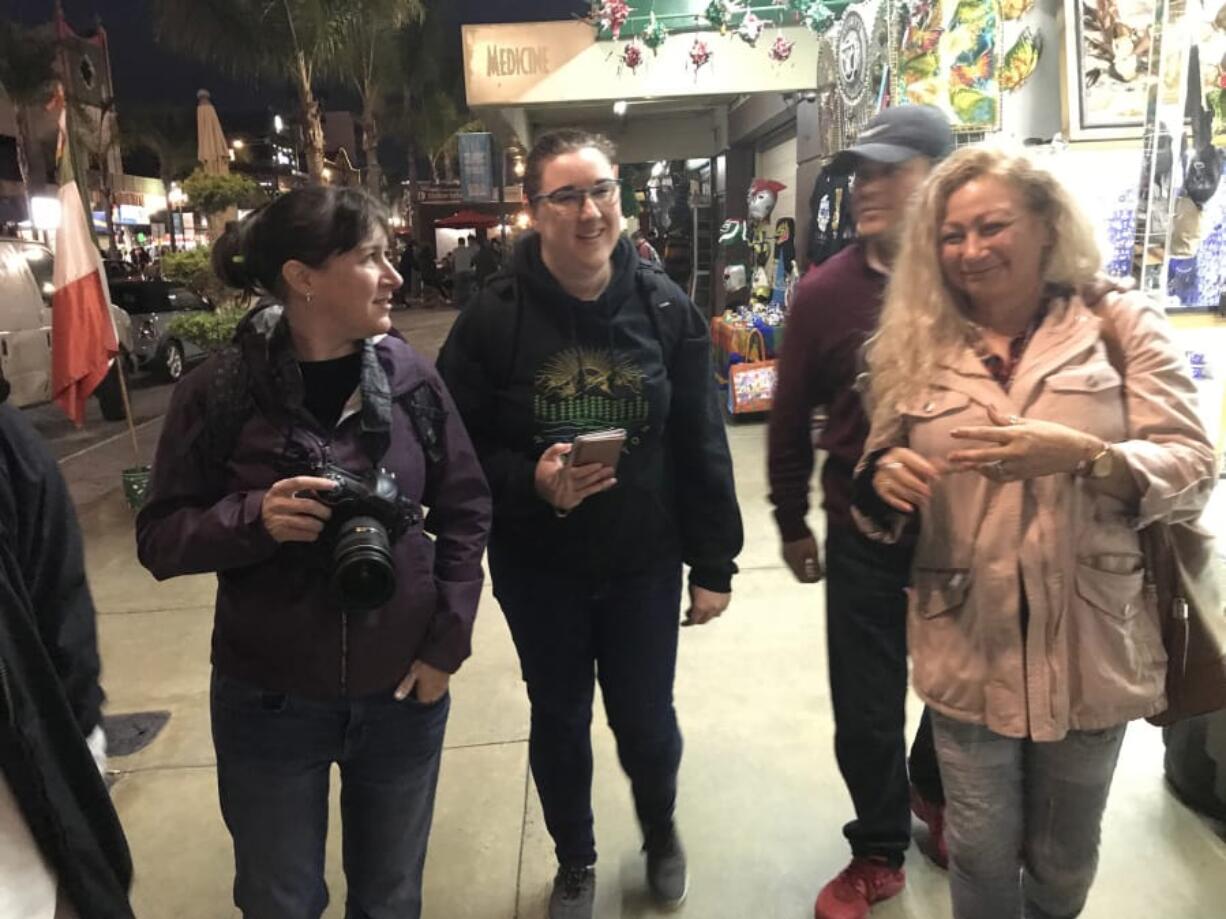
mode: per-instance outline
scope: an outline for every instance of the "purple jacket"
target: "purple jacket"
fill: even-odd
[[[334,431],[326,432],[302,406],[302,380],[279,309],[254,310],[239,329],[237,352],[215,356],[178,383],[159,441],[148,499],[136,522],[139,560],[158,578],[215,571],[218,577],[212,663],[221,672],[270,690],[323,698],[391,692],[416,658],[451,673],[471,654],[471,633],[483,580],[481,562],[492,516],[488,486],[455,406],[434,369],[404,341],[391,335],[364,343],[362,382]],[[371,469],[372,442],[404,494],[428,508],[425,524],[411,529],[392,547],[398,588],[388,605],[370,614],[343,614],[328,592],[329,557],[321,544],[276,544],[261,522],[261,503],[266,490],[279,479],[306,473],[324,457],[353,472]],[[444,409],[442,460],[428,465],[408,413],[398,399],[423,383],[436,393]],[[250,390],[257,394],[248,416],[237,422],[233,446],[218,453],[216,430],[217,403],[240,404]],[[239,362],[247,376],[235,393],[218,398],[232,382]]]

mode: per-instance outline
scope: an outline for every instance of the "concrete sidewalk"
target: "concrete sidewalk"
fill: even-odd
[[[678,820],[692,864],[691,896],[683,914],[700,919],[801,919],[812,915],[813,896],[849,857],[840,829],[852,810],[835,764],[825,661],[823,590],[795,584],[778,560],[777,540],[765,498],[764,425],[749,422],[729,428],[748,537],[732,608],[716,625],[682,631],[676,699],[686,740]],[[134,900],[141,919],[215,919],[239,915],[231,904],[232,852],[218,809],[208,715],[209,644],[215,579],[203,575],[157,584],[134,560],[132,516],[119,492],[104,488],[114,458],[101,447],[89,462],[65,470],[89,499],[82,506],[89,572],[98,607],[104,682],[113,713],[166,708],[173,718],[150,748],[111,763],[121,773],[113,795],[131,842],[137,874]],[[543,916],[555,863],[527,765],[528,708],[508,630],[487,586],[478,620],[474,654],[453,682],[453,703],[427,870],[426,915],[430,919],[534,919]],[[1213,827],[1176,802],[1163,785],[1161,735],[1138,724],[1129,733],[1106,820],[1100,875],[1084,915],[1093,919],[1207,918],[1220,916],[1226,899],[1226,846]],[[612,738],[598,707],[593,730],[596,761],[594,800],[600,857],[598,918],[656,916],[645,897],[639,844],[626,780],[619,770]],[[912,850],[905,893],[872,913],[882,919],[936,919],[950,915],[945,875]],[[411,341],[430,353],[454,313],[397,314]],[[326,917],[344,915],[334,783],[333,831],[327,864],[332,901]],[[158,427],[150,424],[143,438],[151,444]]]

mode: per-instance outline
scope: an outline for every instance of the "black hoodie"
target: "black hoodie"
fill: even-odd
[[[4,403],[8,387],[0,374],[0,773],[9,785],[32,834],[58,882],[60,895],[71,901],[80,919],[132,919],[128,897],[132,868],[128,846],[105,785],[85,740],[101,721],[101,693],[94,607],[85,575],[82,540],[71,498],[58,466],[22,412]],[[5,879],[1,883],[20,884],[20,879]]]
[[[539,237],[531,233],[516,246],[512,272],[493,277],[458,319],[439,357],[439,369],[455,399],[486,472],[495,502],[491,545],[528,567],[608,577],[684,562],[691,566],[691,582],[713,591],[728,592],[742,542],[742,525],[734,487],[731,460],[714,382],[707,325],[701,313],[661,270],[639,259],[628,239],[620,239],[612,256],[613,276],[606,291],[595,301],[580,301],[565,292],[542,263]],[[560,519],[535,490],[534,472],[541,454],[552,444],[571,441],[577,434],[619,427],[628,431],[614,489],[588,498],[568,516]]]

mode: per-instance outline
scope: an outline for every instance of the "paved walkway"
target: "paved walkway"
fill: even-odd
[[[676,697],[686,741],[678,819],[692,860],[692,891],[684,914],[697,919],[803,919],[810,916],[817,887],[842,867],[848,855],[840,830],[851,809],[835,765],[825,662],[823,591],[794,583],[781,565],[765,498],[764,426],[753,422],[729,428],[748,539],[733,605],[722,622],[682,632]],[[137,755],[111,761],[120,774],[113,796],[131,841],[136,867],[135,905],[141,919],[227,919],[238,915],[231,905],[232,855],[217,804],[207,702],[213,578],[201,576],[156,583],[134,560],[131,514],[111,483],[128,459],[108,445],[64,466],[81,498],[90,577],[97,603],[104,678],[112,713],[167,708],[173,717],[157,741]],[[538,919],[543,916],[554,863],[527,765],[528,708],[508,630],[487,586],[477,626],[474,656],[457,675],[427,872],[426,919]],[[1176,802],[1163,785],[1161,735],[1143,724],[1129,732],[1106,821],[1100,876],[1084,915],[1090,919],[1220,918],[1226,898],[1226,844],[1213,827]],[[627,784],[619,770],[612,739],[599,712],[594,716],[595,806],[600,851],[598,918],[656,916],[644,895],[642,863]],[[874,911],[874,919],[939,919],[950,915],[945,875],[913,851],[908,862],[909,886],[900,897]],[[413,311],[396,317],[412,342],[430,354],[455,314]],[[342,916],[344,895],[334,799],[333,837],[329,849],[330,919]],[[148,450],[158,430],[155,422],[143,430],[142,450]]]

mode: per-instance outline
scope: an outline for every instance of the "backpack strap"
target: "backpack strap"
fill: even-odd
[[[641,261],[636,271],[636,286],[656,336],[661,345],[666,370],[671,372],[681,338],[686,302],[683,297],[679,298],[677,288],[661,268]]]

